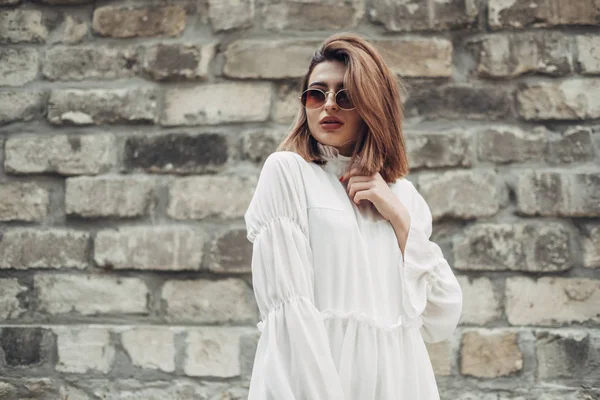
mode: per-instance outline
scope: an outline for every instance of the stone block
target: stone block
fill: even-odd
[[[20,294],[27,292],[27,287],[20,284],[18,280],[14,278],[0,278],[0,320],[5,320],[17,318],[27,311],[21,304],[18,297]]]
[[[522,353],[518,344],[518,334],[514,332],[505,332],[493,330],[478,330],[464,333],[462,337],[460,374],[473,376],[479,378],[495,378],[506,376],[514,375],[523,369],[524,362]]]
[[[94,244],[94,260],[99,266],[114,269],[162,270],[167,271],[190,270],[199,270],[201,266],[205,237],[188,227],[164,226],[143,227],[139,226],[114,230],[105,230],[97,233]]]
[[[97,275],[53,275],[39,274],[34,277],[34,288],[37,292],[39,304],[38,311],[52,315],[65,314],[73,312],[82,315],[131,314],[147,314],[147,298],[149,294],[144,282],[138,278],[121,277]]]
[[[230,44],[225,53],[224,76],[236,78],[271,79],[277,79],[298,78],[304,76],[308,67],[313,54],[320,44],[320,41],[291,39],[275,40],[253,39],[241,39]]]
[[[118,38],[145,37],[162,36],[180,36],[185,28],[186,24],[186,12],[184,6],[172,4],[174,5],[150,5],[146,7],[137,7],[109,5],[96,8],[93,15],[93,29],[96,35]]]
[[[165,372],[175,372],[175,332],[167,327],[134,327],[121,333],[121,341],[125,350],[130,358],[133,365],[141,368],[159,370]]]
[[[580,217],[600,217],[600,203],[597,198],[600,191],[600,175],[595,171],[584,172],[544,170],[526,170],[519,172],[517,179],[516,192],[517,208],[518,212],[524,215],[530,215]]]
[[[501,318],[502,310],[500,300],[494,291],[492,282],[489,278],[485,277],[470,279],[466,276],[457,276],[463,295],[463,308],[459,324],[463,324],[484,325],[490,322]]]
[[[40,10],[28,9],[24,8],[22,9],[0,10],[0,43],[44,43],[47,39],[49,35],[48,29],[44,22],[43,15]]]
[[[242,323],[249,324],[258,322],[258,312],[252,290],[243,280],[228,278],[219,280],[171,280],[166,282],[163,288],[161,298],[165,305],[168,320],[180,322],[195,322],[204,324],[223,323]]]
[[[387,64],[393,72],[400,76],[407,77],[451,77],[453,72],[453,46],[451,41],[446,38],[411,38],[376,40],[372,42],[379,50],[385,59]]]
[[[407,151],[407,155],[411,169],[416,168],[461,167],[471,167],[473,159],[473,148],[471,134],[468,132],[455,130],[453,131],[437,132],[409,131],[405,135]]]
[[[167,213],[172,218],[181,220],[188,219],[201,219],[212,217],[227,219],[242,217],[250,203],[256,183],[256,179],[239,176],[209,176],[202,176],[179,178],[171,182],[169,186],[169,201]]]
[[[461,240],[457,240],[454,246],[454,268],[461,270],[475,270],[498,271],[504,270],[534,272],[555,272],[569,270],[573,265],[572,257],[570,248],[571,236],[569,228],[564,224],[557,222],[523,222],[521,223],[480,223],[472,225],[465,230],[465,237]]]
[[[98,174],[107,171],[116,165],[116,144],[114,134],[92,134],[90,135],[27,135],[11,137],[6,141],[4,166],[7,173],[24,174],[57,173],[63,175]]]
[[[600,79],[590,78],[573,78],[563,81],[549,81],[525,83],[521,84],[516,94],[518,114],[526,120],[580,120],[600,118]]]
[[[137,217],[147,215],[153,204],[154,182],[144,177],[129,176],[114,176],[105,175],[98,177],[86,177],[70,178],[66,180],[65,199],[65,207],[67,215],[75,215],[87,218],[112,217],[125,218]]]
[[[47,49],[44,56],[42,71],[43,78],[50,80],[77,81],[88,79],[106,79],[129,78],[134,76],[139,68],[138,54],[134,47],[119,47],[104,45],[80,46],[54,46]]]
[[[544,277],[534,280],[524,277],[512,277],[507,279],[505,296],[506,300],[505,308],[509,323],[513,325],[525,325],[558,326],[565,324],[592,322],[596,323],[600,322],[600,281],[586,278],[572,278]]]
[[[0,86],[22,86],[36,79],[39,65],[39,55],[37,49],[31,48],[16,48],[6,47],[0,49],[0,60],[3,60],[0,64]]]
[[[73,230],[56,228],[43,230],[31,228],[15,228],[4,232],[0,239],[0,269],[27,269],[34,268],[38,269],[47,268],[77,268],[82,269],[88,267],[88,254],[90,247],[90,233]]]
[[[6,182],[0,184],[0,221],[40,221],[48,214],[49,198],[49,194],[47,190],[34,183],[24,182]]]
[[[499,211],[499,191],[496,173],[492,170],[462,171],[456,170],[437,173],[430,173],[419,175],[419,190],[429,206],[434,221],[444,217],[464,219],[472,219],[494,215]]]
[[[153,123],[157,121],[158,101],[158,93],[156,89],[150,88],[136,88],[132,89],[54,89],[51,93],[48,105],[48,119],[51,124],[56,125],[70,124],[75,125],[145,123]]]
[[[130,169],[156,173],[209,173],[221,171],[226,165],[230,157],[227,139],[224,135],[216,133],[202,133],[197,135],[173,133],[162,135],[132,135],[126,139],[124,157],[125,166]]]
[[[215,55],[216,48],[216,44],[206,44],[202,45],[196,44],[166,44],[160,43],[147,47],[145,50],[143,69],[152,78],[159,81],[166,80],[191,79],[204,79],[208,77],[210,63]]]
[[[45,96],[43,91],[9,91],[0,91],[0,125],[18,121],[28,121],[41,116],[45,107]]]
[[[216,125],[224,123],[259,122],[267,120],[270,113],[272,95],[272,86],[268,83],[226,82],[228,83],[214,83],[193,87],[168,88],[165,92],[164,111],[160,123],[165,126],[190,125]]]

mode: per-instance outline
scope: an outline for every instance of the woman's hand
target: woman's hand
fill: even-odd
[[[408,211],[399,199],[393,192],[378,172],[371,176],[361,175],[357,175],[357,169],[352,169],[340,177],[340,181],[347,182],[347,192],[354,203],[358,205],[361,200],[368,200],[374,205],[383,218],[391,222],[394,222],[408,215]]]

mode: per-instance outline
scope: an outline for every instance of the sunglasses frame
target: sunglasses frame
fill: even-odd
[[[348,108],[344,108],[339,105],[336,98],[339,93],[343,91],[348,91],[345,88],[341,89],[336,92],[332,90],[328,91],[324,91],[320,89],[316,88],[309,88],[302,92],[302,93],[299,97],[301,103],[306,109],[306,107],[302,102],[302,98],[305,93],[309,91],[314,90],[319,91],[324,94],[325,98],[325,100],[322,106],[316,107],[312,109],[315,109],[321,107],[327,102],[328,94],[333,92],[334,96],[334,102],[336,105],[340,110],[349,111],[353,110],[357,107]]]

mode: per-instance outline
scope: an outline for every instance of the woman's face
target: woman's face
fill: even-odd
[[[306,111],[309,129],[313,137],[319,142],[325,145],[331,145],[338,149],[340,154],[346,156],[351,156],[354,147],[354,143],[358,140],[360,131],[362,124],[362,120],[356,109],[348,111],[340,109],[335,102],[334,93],[343,88],[343,81],[346,69],[345,64],[339,61],[324,61],[315,66],[309,78],[307,89],[314,88],[320,89],[325,92],[330,91],[334,91],[327,94],[326,101],[324,105],[320,107],[311,109],[307,108]],[[325,117],[334,117],[338,119],[340,123],[324,123]]]

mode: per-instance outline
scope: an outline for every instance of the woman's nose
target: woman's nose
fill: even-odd
[[[326,94],[325,109],[327,110],[331,109],[332,110],[337,110],[337,105],[335,102],[335,94],[332,92],[330,92]]]

